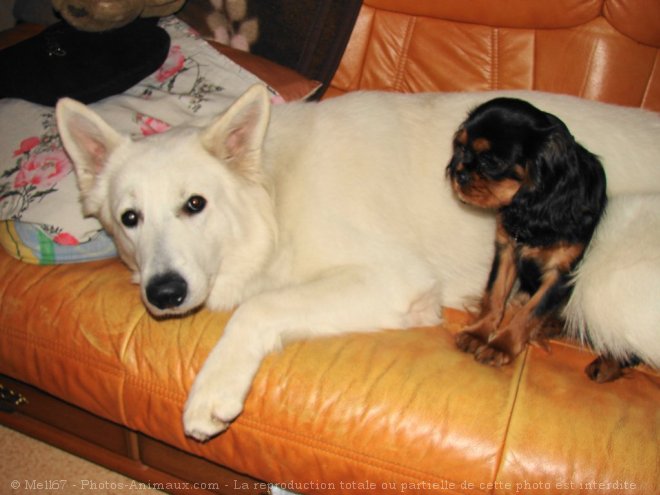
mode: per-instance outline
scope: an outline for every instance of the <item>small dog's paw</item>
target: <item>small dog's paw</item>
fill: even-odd
[[[184,408],[183,421],[185,434],[199,441],[205,441],[221,433],[227,429],[232,421],[241,413],[243,406],[241,401],[223,399],[216,395],[203,394],[197,391],[191,394]]]
[[[486,341],[477,333],[472,332],[467,330],[461,332],[456,335],[455,340],[457,347],[462,351],[468,353],[474,354],[480,348],[486,345]]]
[[[467,326],[458,334],[456,335],[455,340],[457,347],[464,352],[474,354],[480,348],[487,344],[490,335],[492,335],[496,330],[497,325],[491,316],[486,316]]]
[[[519,340],[513,337],[511,331],[505,328],[492,335],[489,339],[487,344],[480,348],[475,353],[475,359],[483,364],[498,367],[509,364],[525,349],[527,342]]]
[[[479,348],[475,353],[475,359],[482,364],[498,367],[508,364],[513,360],[514,356],[506,349],[490,343]]]
[[[616,380],[624,375],[623,367],[617,361],[600,356],[593,361],[585,368],[585,372],[591,380],[597,383],[604,383]]]

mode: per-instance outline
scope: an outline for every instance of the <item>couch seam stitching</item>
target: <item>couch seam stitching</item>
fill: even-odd
[[[649,95],[651,88],[651,83],[653,74],[655,73],[658,66],[658,53],[660,50],[656,50],[656,56],[650,69],[644,91],[641,98],[640,107],[644,108],[648,100]]]
[[[499,85],[498,71],[499,71],[499,28],[493,28],[491,32],[491,89],[493,90],[498,89]]]
[[[529,89],[536,90],[537,70],[538,65],[537,56],[537,49],[538,45],[537,34],[537,29],[533,30],[532,42],[533,44],[532,52],[531,83],[531,88]]]
[[[493,482],[495,482],[500,478],[503,462],[505,455],[505,450],[508,443],[510,431],[518,401],[519,396],[522,384],[522,380],[527,368],[530,353],[529,352],[529,345],[524,354],[524,358],[520,368],[515,386],[515,391],[513,395],[509,416],[506,424],[501,447],[496,463]],[[495,493],[494,488],[490,493]]]
[[[376,28],[376,18],[377,12],[375,8],[374,10],[369,27],[369,33],[367,39],[367,46],[362,57],[359,69],[359,73],[357,79],[357,87],[350,88],[352,90],[361,89],[364,81],[365,68],[367,64],[367,60],[369,57],[370,48],[372,40],[374,36],[374,32]]]
[[[401,85],[404,79],[405,69],[408,59],[408,53],[414,30],[416,23],[416,17],[411,16],[407,24],[400,57],[396,69],[393,87],[394,91],[400,91],[403,89]]]
[[[27,335],[10,327],[3,327],[5,335],[11,338],[23,341],[52,353],[62,353],[63,356],[86,365],[96,366],[104,371],[108,371],[117,376],[122,376],[126,374],[123,369],[102,361],[82,357],[71,349],[59,343],[48,339],[36,337],[34,334]]]
[[[237,426],[259,431],[273,437],[284,438],[295,442],[299,445],[305,446],[320,450],[332,455],[340,457],[350,457],[352,460],[361,462],[375,469],[392,471],[392,468],[399,469],[398,474],[415,478],[420,481],[429,481],[433,479],[441,481],[448,481],[460,486],[460,482],[446,477],[441,477],[394,462],[376,458],[362,452],[352,451],[344,448],[316,438],[298,433],[292,432],[286,429],[260,422],[250,417],[239,416]],[[420,477],[425,475],[426,479]]]
[[[598,50],[599,40],[595,40],[591,47],[587,63],[585,65],[586,70],[585,71],[583,79],[580,86],[579,96],[583,98],[585,94],[586,90],[588,84],[589,76],[592,70],[594,57],[595,52]]]

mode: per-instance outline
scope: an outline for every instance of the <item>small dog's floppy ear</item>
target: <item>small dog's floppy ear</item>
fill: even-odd
[[[602,168],[598,159],[578,143],[565,125],[556,117],[549,115],[554,122],[539,132],[544,136],[538,140],[543,144],[537,149],[536,157],[531,165],[529,172],[532,183],[547,194],[553,191],[557,192],[570,191],[572,195],[576,194],[575,188],[581,185],[593,184],[602,178]]]
[[[83,195],[87,194],[93,186],[96,178],[103,168],[108,156],[120,143],[124,138],[93,111],[83,104],[69,98],[64,98],[58,101],[56,108],[57,123],[64,147],[71,158],[75,167],[79,187]]]
[[[260,173],[261,150],[270,118],[270,100],[269,95],[265,87],[257,84],[252,86],[232,104],[230,108],[226,111],[202,133],[201,140],[203,147],[212,155],[238,173],[251,180],[256,180]]]
[[[529,203],[526,208],[532,217],[545,218],[554,232],[561,232],[564,238],[569,238],[574,234],[579,233],[574,241],[587,242],[606,203],[606,180],[604,171],[597,157],[577,143],[565,125],[561,124],[548,129],[548,134],[536,157],[528,168],[529,176],[532,188],[529,192]]]
[[[539,137],[537,139],[541,144],[536,150],[536,155],[529,167],[529,173],[532,184],[536,187],[545,188],[556,185],[556,181],[562,176],[572,173],[571,163],[575,162],[577,158],[575,155],[575,143],[572,136],[566,128],[562,126],[554,126],[535,130]]]

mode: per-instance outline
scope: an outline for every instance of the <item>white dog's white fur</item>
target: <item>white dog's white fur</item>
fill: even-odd
[[[75,163],[85,213],[97,216],[115,239],[121,256],[137,275],[146,306],[155,315],[184,313],[204,304],[212,310],[237,308],[194,382],[184,410],[185,433],[202,441],[225,429],[240,412],[262,358],[288,340],[352,332],[438,324],[441,305],[460,306],[466,297],[482,293],[493,254],[494,220],[489,214],[467,207],[454,198],[444,173],[451,154],[452,135],[470,108],[500,93],[415,94],[357,93],[319,103],[292,103],[271,108],[264,88],[253,86],[223,115],[206,127],[182,127],[137,142],[117,133],[87,107],[65,99],[56,108],[63,143]],[[657,115],[547,94],[511,92],[561,117],[584,145],[603,158],[610,180],[610,193],[658,191],[660,177]],[[187,282],[187,297],[176,307],[160,309],[151,303],[145,291],[151,280],[164,273],[177,273]],[[186,201],[195,195],[205,197],[208,205],[196,215],[185,210]],[[125,227],[120,219],[127,210],[136,214],[137,226]],[[577,285],[588,296],[591,284]],[[617,311],[609,301],[603,311]]]
[[[618,196],[610,199],[606,212],[588,249],[575,275],[576,284],[565,310],[568,330],[581,340],[587,340],[597,352],[611,355],[618,360],[626,360],[634,354],[647,364],[660,369],[660,194]]]

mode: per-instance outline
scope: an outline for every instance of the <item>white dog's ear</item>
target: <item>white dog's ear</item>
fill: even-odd
[[[57,103],[56,110],[57,123],[64,147],[72,160],[76,171],[79,187],[83,195],[89,192],[94,184],[96,177],[102,169],[109,155],[119,144],[123,138],[92,110],[83,104],[68,98],[63,98]]]
[[[270,101],[268,92],[263,85],[253,85],[242,95],[214,122],[202,132],[201,141],[204,148],[212,155],[243,176],[253,180],[257,179],[261,172],[261,151],[270,116]]]

